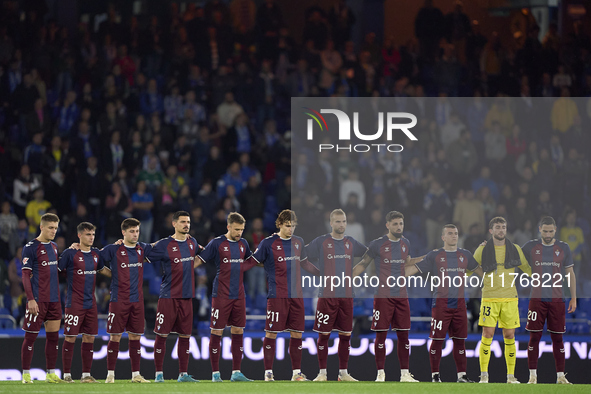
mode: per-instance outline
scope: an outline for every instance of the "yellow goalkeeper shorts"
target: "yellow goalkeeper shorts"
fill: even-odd
[[[520,327],[520,322],[518,304],[518,299],[505,302],[496,302],[482,301],[480,312],[479,323],[480,326],[489,327],[496,327],[498,321],[499,328],[504,328],[511,329]]]

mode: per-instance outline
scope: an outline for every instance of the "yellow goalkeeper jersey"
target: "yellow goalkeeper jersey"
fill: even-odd
[[[522,263],[519,267],[507,269],[504,266],[506,249],[505,245],[499,246],[495,246],[495,254],[497,265],[497,269],[491,272],[485,273],[483,279],[482,300],[489,302],[508,302],[516,299],[518,295],[516,286],[518,278],[510,273],[516,273],[518,268],[527,274],[531,276],[531,268],[526,259],[520,246],[514,244],[518,252]],[[482,253],[484,246],[480,245],[476,250],[474,254],[475,260],[482,265]]]

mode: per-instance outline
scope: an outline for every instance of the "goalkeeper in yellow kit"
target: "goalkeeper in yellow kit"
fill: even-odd
[[[474,258],[481,265],[485,273],[483,277],[482,298],[479,323],[483,328],[479,357],[481,372],[480,383],[489,383],[488,367],[490,356],[490,349],[496,326],[503,329],[503,333],[505,348],[505,358],[507,365],[507,383],[520,383],[514,376],[516,357],[516,349],[514,336],[516,328],[520,326],[517,289],[515,288],[517,268],[531,276],[531,269],[520,247],[506,239],[507,223],[503,217],[494,217],[489,223],[489,228],[492,238],[486,245],[479,245],[474,254]]]

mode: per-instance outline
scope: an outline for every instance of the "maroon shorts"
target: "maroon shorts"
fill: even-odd
[[[373,314],[371,330],[376,331],[386,331],[392,328],[392,330],[410,330],[410,310],[409,303],[407,298],[374,298]]]
[[[429,339],[442,340],[446,339],[446,334],[449,333],[449,338],[463,339],[467,339],[467,313],[465,304],[457,308],[433,307]]]
[[[554,333],[566,333],[565,318],[565,314],[566,310],[564,302],[547,302],[534,299],[530,299],[528,310],[528,317],[526,326],[526,330],[531,331],[543,331],[544,324],[547,320],[547,331]]]
[[[156,320],[154,332],[159,335],[167,335],[171,333],[176,333],[180,335],[185,335],[189,336],[192,334],[193,320],[193,304],[191,298],[160,298],[158,302]]]
[[[107,333],[117,335],[126,332],[138,335],[143,335],[145,327],[144,306],[143,302],[131,302],[118,301],[109,303],[109,313],[107,321]]]
[[[64,336],[76,336],[79,334],[94,336],[98,335],[98,325],[97,310],[96,305],[89,309],[73,308],[65,308],[64,325]]]
[[[353,298],[319,298],[318,301],[313,331],[324,334],[328,334],[334,330],[346,333],[351,333],[353,324]]]
[[[61,302],[38,302],[38,314],[35,316],[30,313],[27,307],[24,321],[23,330],[27,332],[38,333],[43,325],[44,321],[51,321],[56,320],[61,321],[62,315]]]
[[[269,298],[267,301],[267,311],[265,331],[274,332],[291,331],[304,332],[305,328],[305,311],[303,299],[299,298]]]
[[[227,299],[216,297],[212,299],[212,308],[210,324],[210,329],[221,330],[228,326],[240,328],[244,328],[246,322],[245,299]]]

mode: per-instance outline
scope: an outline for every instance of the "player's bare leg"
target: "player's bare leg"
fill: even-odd
[[[493,336],[494,338],[495,327],[487,327],[483,326],[482,336],[479,356],[480,368],[481,370],[480,383],[489,383],[488,367],[490,359],[490,345],[491,347]]]
[[[301,372],[302,346],[302,333],[300,332],[290,331],[290,339],[289,350],[292,366],[292,381],[308,381],[307,377]]]
[[[275,348],[277,333],[267,331],[263,342],[264,354],[264,360],[265,376],[264,374],[265,381],[274,381],[273,368],[273,363],[275,355]]]
[[[55,366],[57,361],[58,353],[59,331],[61,320],[51,320],[46,322],[45,321],[46,337],[46,347],[45,345],[47,374],[46,381],[49,383],[64,383],[64,381],[57,376],[55,372]]]
[[[247,378],[241,371],[241,363],[243,355],[243,328],[237,327],[231,327],[232,343],[232,353],[233,363],[231,379],[232,382],[241,381],[253,381]]]
[[[338,381],[356,382],[358,380],[354,378],[349,374],[348,369],[348,363],[350,350],[350,346],[351,332],[340,332],[339,335],[339,345],[338,349],[339,363],[339,370]]]

